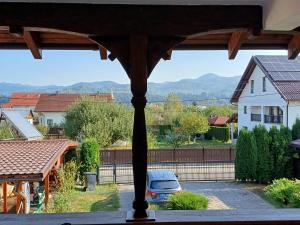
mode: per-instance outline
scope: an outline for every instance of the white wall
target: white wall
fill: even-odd
[[[65,113],[63,112],[41,112],[43,113],[39,113],[39,119],[40,123],[46,126],[47,126],[47,119],[52,119],[53,121],[53,125],[56,124],[58,125],[64,122],[65,118]]]
[[[261,116],[262,122],[257,122],[251,121],[251,106],[279,106],[283,111],[283,124],[285,125],[287,124],[286,115],[286,107],[287,103],[281,96],[277,91],[271,82],[266,77],[266,92],[263,92],[263,78],[265,75],[258,66],[256,66],[250,78],[241,95],[239,99],[238,106],[238,127],[239,131],[242,127],[246,127],[251,131],[255,126],[263,122],[263,110],[261,110]],[[251,80],[254,80],[254,93],[251,93]],[[263,124],[268,128],[272,127],[275,124]],[[244,106],[247,106],[247,114],[244,114]],[[280,126],[279,124],[275,126]]]

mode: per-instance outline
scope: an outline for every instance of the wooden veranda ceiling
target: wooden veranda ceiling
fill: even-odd
[[[225,50],[230,48],[230,41],[235,46],[231,48],[230,58],[233,58],[238,49],[288,49],[291,42],[296,38],[300,36],[297,31],[286,34],[279,33],[263,32],[258,36],[252,36],[246,31],[244,32],[230,32],[218,34],[204,34],[197,36],[189,37],[181,43],[174,49],[181,50]],[[99,45],[87,37],[73,34],[41,31],[27,31],[25,30],[23,34],[10,33],[9,27],[0,27],[0,49],[30,49],[35,58],[41,58],[41,54],[40,50],[44,49],[79,50],[99,50],[100,52],[101,59],[107,59],[107,52],[105,48]]]

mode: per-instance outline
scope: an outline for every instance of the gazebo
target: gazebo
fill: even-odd
[[[49,199],[49,178],[51,170],[55,168],[59,168],[64,161],[64,153],[69,150],[73,149],[77,147],[77,142],[62,139],[58,140],[47,140],[25,141],[0,141],[0,183],[2,183],[3,195],[3,212],[8,213],[7,194],[7,183],[11,182],[15,183],[17,188],[16,193],[17,193],[16,212],[20,211],[21,202],[22,182],[43,182],[44,184],[45,197],[44,202],[46,206]]]
[[[133,168],[135,192],[133,220],[149,219],[147,211],[148,205],[145,199],[145,192],[147,161],[147,140],[144,109],[146,104],[147,80],[156,65],[161,59],[170,61],[173,50],[228,50],[228,59],[234,59],[240,49],[287,49],[289,59],[294,59],[300,52],[300,6],[298,0],[218,0],[214,1],[204,0],[77,0],[59,1],[55,0],[5,0],[0,3],[0,49],[29,49],[35,59],[42,59],[41,49],[55,49],[68,50],[72,49],[93,50],[99,50],[101,59],[118,60],[130,78],[132,95],[133,93],[132,103],[135,110],[132,146],[133,156]]]

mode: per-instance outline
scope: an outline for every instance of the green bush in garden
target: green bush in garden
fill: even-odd
[[[296,118],[296,120],[293,126],[292,127],[292,138],[293,140],[300,139],[300,119],[298,118]]]
[[[278,206],[283,207],[294,207],[299,208],[300,206],[300,181],[298,180],[290,180],[285,178],[281,178],[281,179],[274,180],[272,184],[268,185],[265,189],[265,193],[268,199],[269,199],[276,203]]]
[[[172,210],[202,210],[207,209],[208,205],[208,198],[203,195],[198,195],[194,193],[183,191],[185,192],[180,192],[174,195],[170,196],[169,200],[166,205],[166,208]]]
[[[80,171],[81,173],[86,172],[94,171],[99,163],[100,163],[100,155],[99,151],[100,147],[95,138],[88,138],[83,142],[81,146],[80,157],[80,164],[81,162]]]
[[[287,127],[282,125],[280,128],[280,133],[281,137],[280,141],[282,150],[282,155],[280,155],[280,162],[282,170],[282,177],[288,178],[292,178],[294,174],[293,167],[293,161],[294,150],[290,147],[290,143],[292,140],[292,131]]]
[[[59,182],[60,186],[59,184],[58,188],[55,193],[53,198],[50,201],[46,209],[46,212],[51,213],[61,213],[70,211],[71,206],[71,202],[69,200],[75,187],[78,169],[77,165],[75,161],[71,161],[66,163],[65,164],[60,170],[58,174]]]
[[[230,137],[230,127],[228,126],[222,127],[210,126],[209,130],[208,131],[205,135],[207,139],[213,139],[225,142],[229,141]]]
[[[254,136],[250,131],[249,133],[246,129],[242,129],[240,132],[237,142],[236,147],[235,171],[235,176],[237,180],[245,181],[250,180],[255,180],[256,176],[257,156],[257,148]]]
[[[269,148],[270,143],[270,139],[268,133],[268,132],[264,126],[260,125],[258,126],[257,126],[253,129],[253,133],[255,138],[257,149],[257,166],[256,177],[256,181],[260,183],[266,183],[272,180],[272,169],[273,165],[271,160],[271,156]]]

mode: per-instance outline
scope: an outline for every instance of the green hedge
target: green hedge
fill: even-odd
[[[205,135],[206,139],[211,140],[213,139],[225,142],[229,141],[230,137],[230,127],[228,126],[224,127],[210,126],[210,127],[208,131]]]
[[[170,197],[169,200],[166,205],[166,208],[172,210],[200,210],[207,209],[208,205],[208,198],[203,195],[200,195],[190,192],[183,191],[185,192],[180,192]]]
[[[300,181],[298,180],[291,180],[284,178],[280,179],[274,180],[272,184],[267,186],[265,189],[265,193],[268,199],[275,203],[280,207],[284,207],[299,208],[300,206]]]

